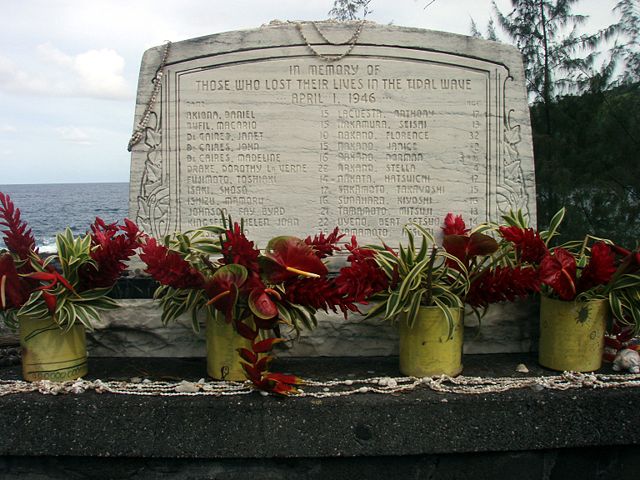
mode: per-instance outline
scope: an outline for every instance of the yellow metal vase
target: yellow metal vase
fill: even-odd
[[[243,347],[251,350],[251,342],[240,335],[234,328],[232,324],[228,324],[223,320],[208,317],[206,323],[207,370],[208,375],[214,379],[218,380],[241,381],[246,379],[241,363],[241,358],[236,350]],[[252,321],[248,326],[254,327]]]
[[[88,371],[86,340],[84,325],[79,324],[75,325],[68,331],[62,329],[51,319],[23,319],[19,323],[20,342],[22,349],[22,366],[23,378],[28,381],[48,380],[58,382],[73,380],[85,376]]]
[[[589,372],[597,370],[601,367],[604,344],[604,334],[610,310],[608,300],[593,300],[585,302],[564,301],[543,297],[541,299],[540,324],[539,357],[540,365],[554,370],[563,371]]]
[[[420,307],[418,316],[411,329],[404,317],[400,322],[400,370],[404,375],[420,377],[444,375],[453,376],[459,375],[462,371],[463,325],[463,317],[461,309],[450,308],[454,321],[453,337],[449,337],[449,324],[443,312],[437,307]]]

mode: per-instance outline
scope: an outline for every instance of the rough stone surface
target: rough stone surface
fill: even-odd
[[[204,322],[200,334],[193,333],[190,318],[186,315],[174,323],[164,326],[160,322],[161,310],[158,303],[150,299],[119,299],[123,308],[102,314],[101,319],[95,326],[95,331],[88,333],[89,352],[93,356],[201,357],[205,355]],[[396,327],[376,319],[365,321],[353,315],[347,321],[340,315],[321,313],[319,317],[318,327],[311,331],[302,331],[300,337],[286,348],[281,349],[280,355],[298,357],[333,356],[375,356],[398,355],[398,336]],[[480,329],[473,315],[467,318],[465,353],[494,353],[531,351],[537,347],[537,305],[531,301],[496,306],[483,320]]]
[[[346,397],[321,399],[264,397],[258,394],[217,398],[207,397],[155,397],[86,393],[78,395],[52,396],[33,394],[8,395],[0,398],[0,424],[4,427],[0,442],[0,455],[138,457],[161,458],[293,458],[403,456],[483,452],[504,452],[638,444],[637,404],[640,399],[640,388],[553,391],[526,389],[493,394],[473,395],[440,394],[424,388],[398,395],[360,394]],[[196,381],[205,375],[205,360],[157,359],[91,359],[89,378],[127,379],[134,377]],[[311,379],[355,378],[398,375],[397,358],[334,358],[330,359],[286,359],[275,366],[281,371],[291,371]],[[531,367],[528,375],[553,374],[538,367],[534,356],[522,354],[465,356],[465,376],[512,376],[516,365],[523,362]],[[18,378],[19,367],[0,369],[1,379]]]
[[[252,30],[223,33],[172,44],[162,78],[161,91],[142,140],[132,152],[130,214],[147,232],[160,235],[219,222],[219,208],[244,219],[250,237],[262,244],[281,232],[303,236],[338,226],[348,234],[357,234],[362,242],[382,240],[393,243],[400,238],[402,225],[415,221],[436,232],[447,212],[461,213],[470,224],[498,219],[511,209],[521,208],[535,223],[535,187],[528,111],[520,52],[515,47],[469,37],[419,29],[366,23],[350,54],[336,62],[326,62],[319,56],[344,54],[349,46],[330,44],[350,39],[357,23],[280,23]],[[143,116],[164,49],[163,45],[148,50],[143,57],[139,82],[135,123]]]
[[[178,459],[63,457],[0,457],[0,473],[5,480],[26,480],[47,478],[55,480],[80,479],[101,480],[105,479],[172,480],[220,479],[231,480],[278,480],[282,479],[311,480],[337,480],[416,479],[449,480],[471,478],[482,480],[510,479],[529,480],[547,480],[579,478],[583,480],[616,480],[634,478],[640,468],[640,456],[635,445],[573,449],[562,449],[543,451],[506,452],[338,458],[274,459]]]

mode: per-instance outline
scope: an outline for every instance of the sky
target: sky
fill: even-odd
[[[327,18],[334,0],[0,0],[0,165],[0,184],[112,182],[128,182],[130,155],[126,149],[134,122],[134,109],[138,73],[143,52],[168,40],[173,42],[228,31],[258,27],[273,20],[322,20]],[[491,0],[385,0],[371,0],[372,13],[366,19],[379,23],[469,34],[471,17],[484,32],[491,13]],[[610,11],[615,1],[583,0],[573,11],[591,16],[584,31],[594,31],[615,21],[616,17]],[[509,11],[510,0],[496,0],[498,7],[505,13]]]

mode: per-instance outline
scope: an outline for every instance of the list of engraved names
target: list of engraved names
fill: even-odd
[[[486,72],[456,66],[385,58],[370,59],[354,57],[335,63],[325,63],[313,58],[271,60],[189,71],[179,75],[177,136],[178,140],[180,217],[183,228],[219,223],[219,209],[225,209],[235,217],[244,217],[248,232],[261,241],[270,238],[275,230],[300,236],[337,227],[349,235],[354,234],[366,241],[394,236],[405,223],[417,222],[436,232],[447,212],[462,213],[472,224],[486,219],[488,144],[490,138]]]

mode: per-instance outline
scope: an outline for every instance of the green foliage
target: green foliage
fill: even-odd
[[[555,127],[552,134],[545,133],[546,114],[542,105],[538,102],[531,107],[531,113],[537,186],[539,227],[545,228],[554,213],[563,207],[568,210],[562,227],[560,240],[565,241],[570,238],[582,238],[589,234],[610,239],[619,244],[634,248],[640,237],[640,164],[638,160],[638,152],[640,124],[640,84],[636,83],[604,92],[588,93],[581,96],[565,96],[552,102],[550,112]]]
[[[372,0],[334,0],[334,4],[332,8],[329,12],[329,17],[340,21],[357,20],[359,15],[364,18],[370,13],[369,6]]]
[[[407,246],[400,245],[397,255],[391,252],[385,247],[367,246],[377,251],[376,261],[388,277],[391,284],[387,291],[380,292],[373,297],[373,302],[379,301],[367,315],[367,319],[382,313],[383,320],[395,320],[402,316],[411,327],[417,318],[420,306],[437,306],[442,310],[449,324],[449,336],[453,336],[454,320],[448,308],[463,308],[465,296],[469,288],[469,273],[464,265],[455,257],[439,249],[435,244],[433,236],[421,226],[413,224],[404,228],[408,239]],[[421,235],[420,247],[416,248],[414,229]],[[452,262],[457,268],[451,267]]]
[[[68,227],[64,232],[56,236],[57,254],[49,257],[42,265],[35,259],[31,260],[33,269],[37,272],[51,274],[47,267],[51,263],[56,261],[60,264],[62,275],[69,283],[72,289],[67,288],[61,281],[57,281],[52,289],[47,290],[49,294],[55,298],[55,309],[52,313],[43,299],[43,290],[38,290],[32,293],[28,300],[15,314],[15,318],[8,321],[16,320],[22,317],[27,317],[39,319],[52,318],[60,327],[68,330],[79,320],[87,329],[93,330],[93,322],[100,320],[100,310],[109,310],[117,308],[117,303],[107,296],[112,287],[100,288],[78,291],[79,279],[79,270],[87,265],[96,265],[90,256],[91,250],[91,238],[89,234],[75,238]]]
[[[637,0],[619,0],[613,10],[620,15],[619,21],[610,27],[611,32],[617,35],[616,43],[611,53],[613,60],[619,60],[622,64],[622,76],[621,81],[624,83],[631,83],[640,81],[640,12]]]
[[[501,12],[494,1],[492,5],[498,24],[522,52],[528,91],[540,102],[549,103],[559,88],[574,86],[576,82],[584,77],[585,73],[591,66],[595,57],[587,54],[594,50],[601,38],[599,35],[585,36],[578,35],[577,27],[585,23],[585,16],[572,13],[572,7],[580,0],[511,0],[512,10],[507,15]]]

